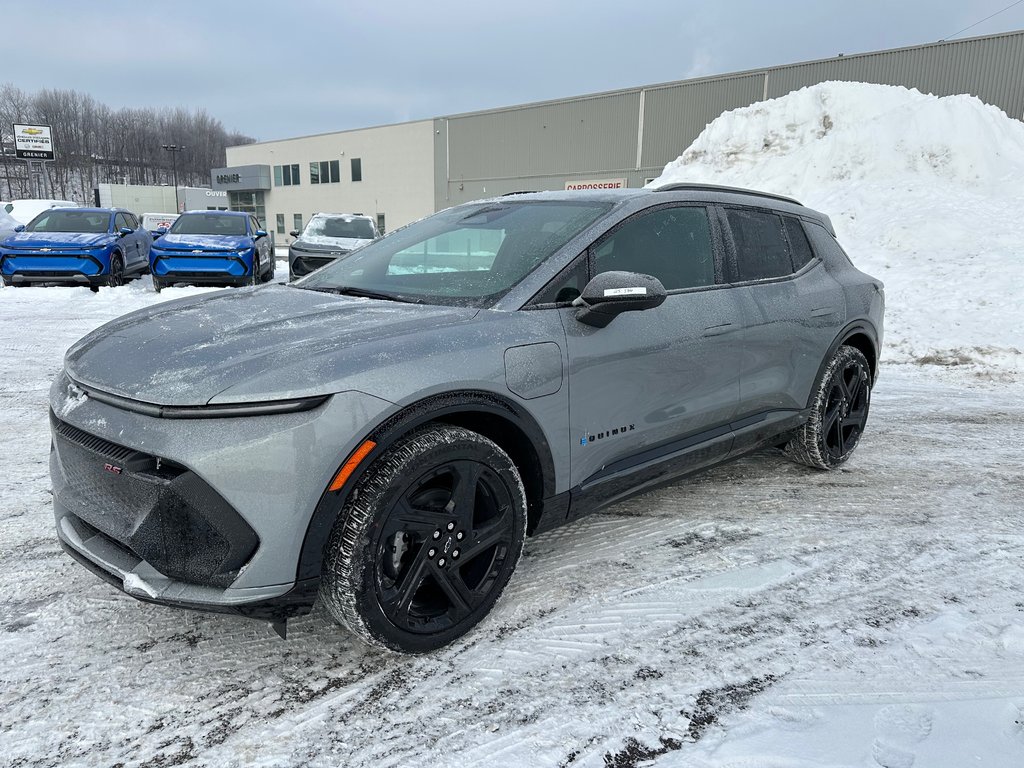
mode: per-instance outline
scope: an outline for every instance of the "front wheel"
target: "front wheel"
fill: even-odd
[[[870,367],[864,354],[854,347],[843,345],[837,351],[826,367],[818,383],[810,417],[785,447],[786,454],[796,461],[820,469],[835,469],[851,456],[863,432],[868,416],[872,381]]]
[[[252,263],[252,273],[248,282],[248,285],[255,286],[259,285],[260,281],[260,261],[258,256],[254,255]]]
[[[117,287],[125,284],[124,263],[122,257],[118,254],[113,254],[110,260],[110,264],[106,283],[107,287]]]
[[[519,473],[508,455],[489,439],[460,427],[435,424],[404,437],[371,465],[352,491],[328,540],[319,595],[334,618],[367,643],[410,654],[432,651],[464,635],[488,613],[509,580],[521,554],[526,528],[526,497]]]

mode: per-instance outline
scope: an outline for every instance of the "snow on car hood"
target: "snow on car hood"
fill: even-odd
[[[157,239],[154,243],[154,247],[173,250],[197,249],[212,250],[234,250],[253,247],[253,239],[247,235],[230,236],[226,235],[178,234],[167,234]]]
[[[68,247],[84,248],[95,247],[109,243],[114,239],[115,235],[108,233],[78,233],[56,232],[20,232],[8,236],[4,241],[4,246],[16,248]]]
[[[394,345],[409,336],[435,336],[438,329],[472,320],[479,310],[410,304],[340,296],[276,285],[253,289],[238,289],[164,303],[123,316],[99,328],[72,346],[65,356],[66,371],[73,380],[88,387],[135,400],[162,405],[201,405],[213,402],[264,401],[332,393],[334,385],[349,369],[354,373],[377,366],[382,344]],[[236,386],[246,394],[216,397]]]

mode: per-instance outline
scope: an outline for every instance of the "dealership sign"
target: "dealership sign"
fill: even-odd
[[[14,133],[16,157],[29,160],[55,160],[55,155],[52,140],[51,129],[50,125],[25,125],[13,124]]]
[[[567,181],[565,184],[565,190],[597,190],[622,189],[627,187],[627,179],[623,178],[617,179],[605,179],[574,181]]]

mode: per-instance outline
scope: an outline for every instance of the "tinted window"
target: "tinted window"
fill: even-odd
[[[177,219],[169,230],[169,234],[201,234],[239,236],[246,234],[246,220],[244,216],[236,215],[224,215],[200,213],[182,215]]]
[[[115,230],[119,231],[122,228],[127,228],[134,229],[128,221],[126,216],[122,213],[118,213],[115,217]]]
[[[562,304],[571,302],[581,294],[587,282],[586,259],[580,259],[577,263],[571,266],[554,279],[544,290],[539,293],[532,303],[537,304]]]
[[[618,228],[595,248],[594,274],[609,271],[628,271],[651,275],[659,279],[667,290],[713,285],[715,281],[714,255],[707,212],[703,207],[675,207],[660,209],[634,217]]]
[[[304,232],[302,237],[317,236],[339,238],[372,239],[374,235],[372,223],[369,219],[335,216],[318,216],[311,219]]]
[[[739,282],[784,276],[793,273],[793,268],[781,217],[767,212],[738,209],[730,209],[726,212],[736,249],[738,277]]]
[[[789,240],[794,271],[798,271],[815,257],[813,253],[802,224],[798,219],[791,217],[784,217],[785,227]]]
[[[351,158],[351,176],[353,182],[361,181],[362,177],[361,168],[361,158]]]
[[[66,209],[50,209],[40,214],[26,226],[26,231],[32,232],[108,233],[111,217],[109,213],[101,211],[86,211]]]

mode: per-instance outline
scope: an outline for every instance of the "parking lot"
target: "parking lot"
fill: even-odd
[[[1024,762],[1024,538],[1022,534],[1024,387],[1019,375],[994,369],[904,364],[884,366],[865,438],[851,462],[837,473],[815,473],[767,451],[644,496],[527,542],[524,558],[497,609],[469,636],[442,651],[422,657],[400,657],[366,649],[317,613],[292,624],[284,642],[267,625],[141,604],[117,592],[68,558],[56,544],[49,501],[47,390],[66,348],[87,331],[124,312],[202,289],[173,288],[157,296],[145,280],[92,295],[85,288],[0,289],[6,340],[0,359],[0,432],[4,433],[0,621],[0,763],[11,765],[432,765],[457,760],[465,765],[738,765],[865,765],[1018,765]]]

